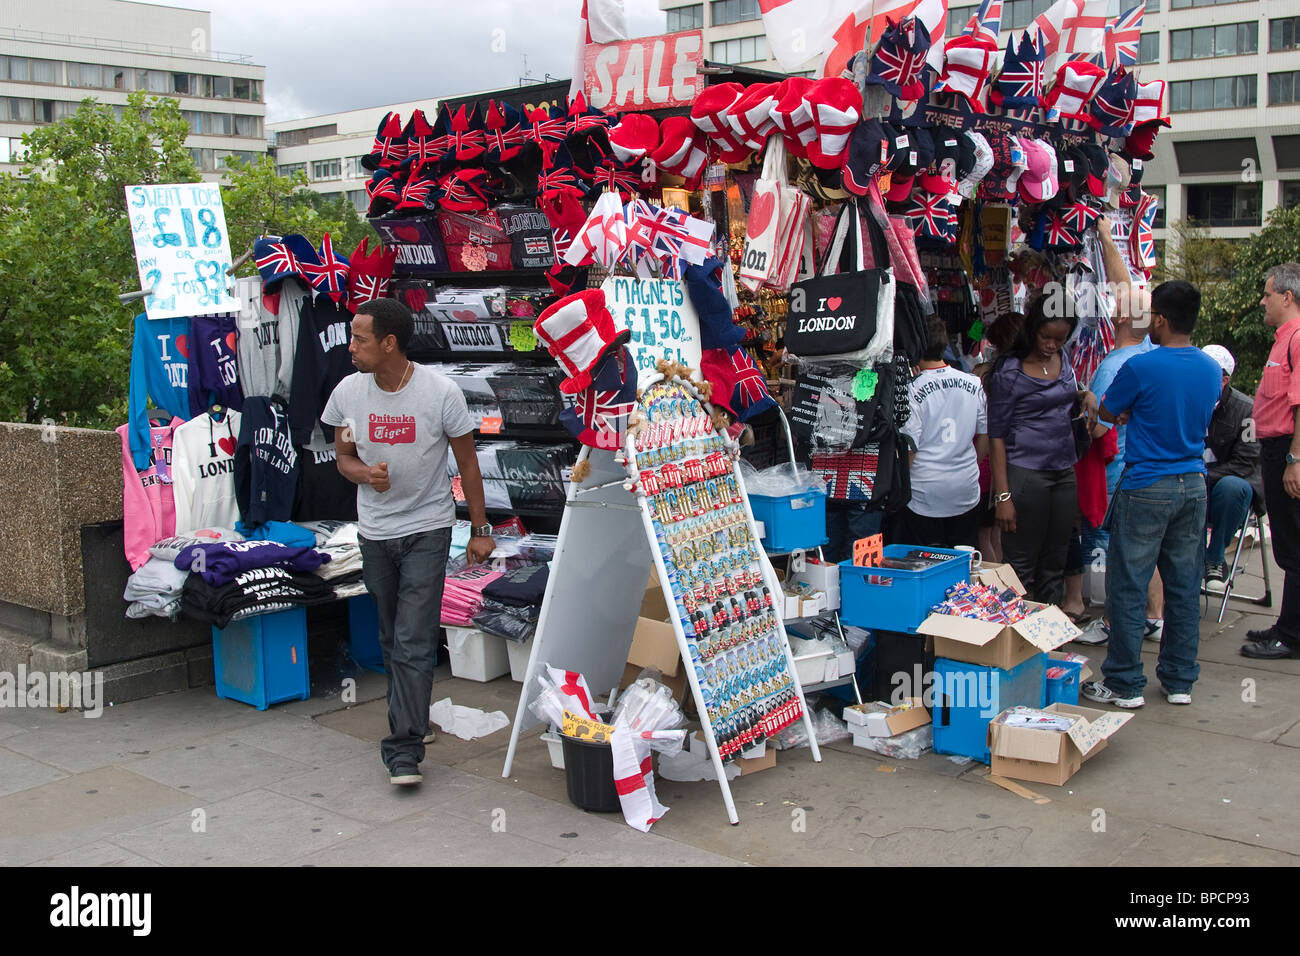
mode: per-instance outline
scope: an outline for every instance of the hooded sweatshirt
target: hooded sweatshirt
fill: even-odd
[[[152,451],[147,406],[150,398],[158,407],[183,418],[189,415],[188,378],[188,318],[149,320],[145,314],[139,314],[135,320],[129,383],[128,410],[129,448],[136,471],[149,469]]]
[[[219,421],[205,413],[178,427],[174,435],[172,472],[176,515],[176,533],[180,534],[204,528],[233,528],[239,519],[234,478],[234,459],[241,422],[241,413],[227,408]]]
[[[124,424],[116,429],[122,443],[124,541],[125,555],[133,571],[139,570],[150,558],[149,546],[175,533],[175,511],[172,480],[172,456],[174,433],[184,420],[176,417],[167,424],[150,428],[150,455],[148,467],[141,471],[136,469],[129,445],[130,427]]]

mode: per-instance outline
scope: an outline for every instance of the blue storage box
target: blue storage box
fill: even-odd
[[[950,559],[918,571],[876,567],[860,567],[847,560],[840,563],[841,605],[840,616],[843,623],[865,628],[914,633],[935,605],[942,602],[949,587],[970,578],[970,553],[955,550],[902,544],[887,545],[881,555],[886,558],[905,558],[912,552],[948,555]]]
[[[368,593],[348,599],[349,635],[349,648],[352,659],[360,666],[373,671],[384,673],[383,657],[378,635],[378,611],[373,599]]]
[[[826,495],[823,490],[814,488],[795,494],[782,496],[748,495],[754,519],[764,524],[763,546],[768,552],[779,553],[802,549],[814,549],[828,543],[826,519]]]
[[[1044,707],[1047,655],[1039,653],[1009,670],[939,658],[935,660],[932,716],[933,748],[936,753],[967,756],[987,764],[991,761],[987,738],[989,722],[1002,711],[1016,705]]]
[[[1077,706],[1079,702],[1080,684],[1080,677],[1082,666],[1080,662],[1051,659],[1048,662],[1048,670],[1059,668],[1065,671],[1062,675],[1053,677],[1049,673],[1046,677],[1046,704],[1063,703]]]
[[[308,670],[306,608],[300,607],[233,621],[224,629],[213,627],[213,650],[216,691],[219,697],[241,701],[265,710],[269,705],[287,700],[310,698],[310,684]]]

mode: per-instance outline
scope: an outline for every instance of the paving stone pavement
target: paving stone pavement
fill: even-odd
[[[361,674],[353,704],[332,689],[262,712],[201,689],[108,706],[97,720],[51,710],[0,709],[0,865],[258,865],[266,866],[463,865],[1080,865],[1267,866],[1300,864],[1300,695],[1300,660],[1254,662],[1237,654],[1246,630],[1270,623],[1273,613],[1235,601],[1219,625],[1216,604],[1202,620],[1201,675],[1191,707],[1173,707],[1154,691],[1155,644],[1143,649],[1150,686],[1147,706],[1063,788],[1025,783],[1029,798],[994,785],[980,763],[959,764],[928,752],[917,760],[889,760],[841,741],[824,746],[820,764],[805,749],[781,752],[774,768],[732,782],[741,825],[729,827],[716,783],[659,781],[659,796],[671,811],[646,835],[629,828],[618,815],[583,813],[568,803],[563,772],[554,770],[536,730],[523,734],[510,779],[501,776],[510,730],[468,742],[441,733],[427,751],[423,786],[411,790],[389,786],[376,743],[387,732],[383,675]],[[513,716],[521,686],[504,677],[485,685],[453,678],[443,665],[432,697]],[[1097,671],[1105,648],[1072,646],[1091,657]]]

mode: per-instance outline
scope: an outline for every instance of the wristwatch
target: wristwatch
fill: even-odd
[[[1285,456],[1285,460],[1286,464],[1290,465],[1300,463],[1300,458],[1299,458],[1288,452]]]
[[[1010,501],[1012,497],[1010,491],[1006,492],[1003,492],[994,496],[993,500],[996,505],[1004,502]]]
[[[490,524],[485,524],[481,526],[472,526],[471,533],[473,537],[491,537],[493,529]]]

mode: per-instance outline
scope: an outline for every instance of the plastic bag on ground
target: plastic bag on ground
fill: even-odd
[[[813,713],[812,722],[818,745],[822,746],[851,737],[846,723],[829,711],[824,710]],[[805,722],[800,720],[778,733],[771,741],[778,750],[786,750],[809,746]]]
[[[917,759],[923,753],[931,749],[933,741],[933,725],[928,723],[892,737],[873,737],[863,734],[855,736],[853,745],[893,758]]]
[[[488,713],[478,709],[454,704],[450,698],[445,698],[432,704],[429,711],[431,721],[439,726],[445,732],[467,741],[487,736],[510,725],[509,719],[502,710]]]

